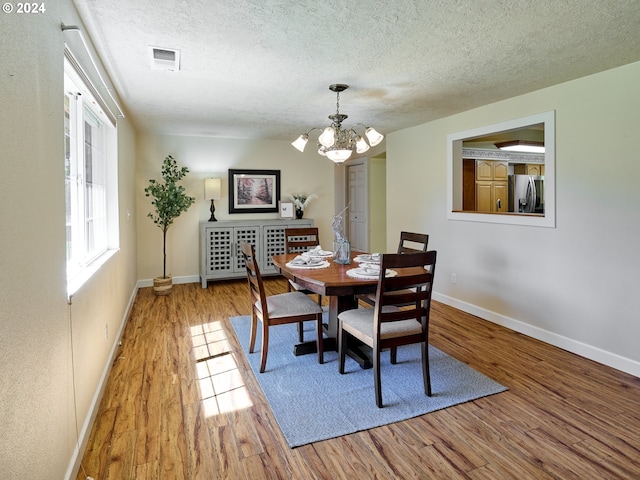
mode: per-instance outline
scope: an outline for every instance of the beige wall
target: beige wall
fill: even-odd
[[[430,248],[439,251],[436,284],[437,298],[471,312],[606,364],[640,375],[640,324],[637,320],[640,309],[640,276],[636,273],[640,262],[640,163],[637,158],[640,147],[640,62],[387,135],[387,161],[395,167],[387,171],[387,240],[393,242],[402,228],[430,233]],[[446,135],[550,110],[556,111],[556,228],[527,227],[447,220],[446,203]],[[451,284],[452,273],[456,273],[457,284]],[[411,192],[410,196],[393,192]]]
[[[386,156],[384,154],[369,159],[369,211],[370,251],[383,253],[388,252],[394,252],[397,245],[397,238],[394,243],[390,244],[391,249],[387,249],[386,226],[386,203],[387,199],[386,190]]]
[[[34,15],[0,14],[0,54],[2,61],[0,80],[0,109],[3,113],[0,141],[2,156],[0,223],[0,376],[2,383],[0,400],[0,479],[43,478],[63,478],[69,466],[73,468],[76,433],[75,402],[77,406],[77,422],[81,437],[99,393],[110,355],[136,285],[135,252],[134,169],[135,135],[127,120],[121,121],[118,129],[119,141],[120,250],[91,281],[76,293],[71,306],[67,305],[63,130],[63,41],[60,24],[79,24],[69,0],[46,3],[46,13]],[[126,208],[134,212],[127,222]],[[105,325],[111,333],[105,341]]]
[[[136,176],[137,190],[138,240],[138,278],[145,281],[162,274],[162,231],[146,216],[151,210],[150,198],[143,194],[150,178],[160,178],[161,163],[167,154],[173,155],[181,166],[189,167],[190,172],[183,182],[188,194],[196,198],[196,202],[178,218],[168,232],[167,272],[176,277],[176,281],[195,281],[199,273],[199,223],[210,218],[210,202],[204,200],[204,178],[222,178],[222,199],[215,202],[217,221],[230,220],[279,218],[277,213],[257,214],[228,214],[228,169],[273,169],[281,171],[281,191],[283,200],[288,200],[288,194],[299,192],[318,195],[318,199],[311,202],[305,211],[305,217],[314,219],[315,225],[319,227],[322,244],[331,249],[332,242],[331,225],[334,199],[333,164],[312,150],[301,154],[286,141],[260,141],[188,136],[146,136],[140,137]]]

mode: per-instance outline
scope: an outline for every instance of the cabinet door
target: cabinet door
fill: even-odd
[[[244,261],[241,248],[241,244],[244,242],[254,245],[255,253],[258,262],[261,257],[261,246],[258,240],[260,235],[260,226],[247,226],[245,227],[233,227],[234,245],[234,252],[232,268],[233,268],[233,272],[239,273],[246,272]]]
[[[497,161],[493,163],[493,180],[506,181],[508,180],[508,163],[506,162]]]
[[[492,212],[492,182],[476,182],[476,211],[481,212]]]
[[[504,212],[508,212],[508,189],[507,182],[477,182],[476,186],[477,204],[477,211],[487,213]]]
[[[519,174],[526,175],[527,173],[527,168],[526,164],[514,164],[514,171],[513,173],[517,175],[521,175]]]
[[[541,175],[541,169],[542,165],[538,164],[527,164],[527,174],[530,175]]]
[[[494,210],[491,211],[500,212],[508,212],[508,186],[507,182],[494,182],[492,186],[492,198]]]
[[[212,276],[224,277],[233,271],[233,228],[207,228],[205,231],[204,245],[205,251],[205,275]]]
[[[493,162],[486,160],[477,160],[476,165],[476,180],[478,181],[493,180]]]
[[[261,272],[266,273],[275,273],[276,271],[272,261],[272,256],[286,253],[285,250],[285,237],[284,232],[287,226],[283,225],[266,225],[262,227],[262,250],[264,253],[261,264]]]

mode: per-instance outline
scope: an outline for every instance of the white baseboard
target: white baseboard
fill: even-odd
[[[128,304],[126,308],[113,344],[105,365],[87,415],[80,430],[78,441],[75,447],[65,475],[65,479],[70,480],[77,478],[84,452],[94,423],[96,418],[102,397],[104,393],[110,372],[115,359],[128,318],[137,294],[139,286],[136,286],[131,295]]]
[[[173,284],[199,283],[200,283],[200,275],[192,275],[190,276],[173,277]],[[137,288],[149,287],[153,287],[153,279],[142,279],[137,281]]]
[[[433,299],[483,319],[502,326],[565,350],[640,378],[640,362],[598,348],[523,322],[451,297],[433,292]]]

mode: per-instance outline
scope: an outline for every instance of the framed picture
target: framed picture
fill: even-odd
[[[249,170],[229,169],[229,213],[275,213],[279,211],[278,204],[280,196],[280,170]]]
[[[279,205],[279,217],[284,219],[285,218],[294,218],[294,210],[293,203],[291,202],[280,202]]]

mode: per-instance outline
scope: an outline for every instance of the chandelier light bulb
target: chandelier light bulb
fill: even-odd
[[[368,139],[371,146],[375,146],[379,144],[384,138],[384,136],[378,132],[372,127],[368,127],[365,131],[365,134]]]
[[[369,150],[369,146],[365,140],[360,136],[358,136],[360,135],[356,136],[356,151],[358,154],[363,153]]]
[[[295,141],[290,144],[303,153],[309,138],[308,134],[301,134]]]
[[[319,141],[322,145],[326,147],[330,147],[334,145],[335,141],[335,132],[334,128],[330,126],[331,127],[326,127],[323,132],[319,137]]]

